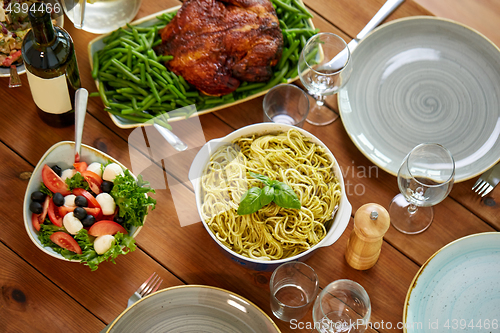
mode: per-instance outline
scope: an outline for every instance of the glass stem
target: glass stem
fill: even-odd
[[[316,104],[319,106],[323,106],[325,104],[326,96],[322,95],[317,95],[315,96],[316,102]]]
[[[410,204],[408,207],[408,211],[410,215],[415,214],[418,208],[417,206],[411,203]]]

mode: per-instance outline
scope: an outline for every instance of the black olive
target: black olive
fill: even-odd
[[[80,220],[82,221],[87,215],[87,213],[85,209],[81,207],[76,207],[73,212],[74,216]]]
[[[95,222],[95,217],[89,214],[82,220],[81,221],[84,227],[88,227],[92,226]]]
[[[113,221],[114,219],[114,223],[115,222],[119,224],[123,224],[124,220],[124,218],[119,216],[117,213],[114,217]]]
[[[34,201],[40,202],[44,202],[45,198],[46,198],[46,194],[45,194],[40,191],[36,191],[31,194],[31,199]]]
[[[88,202],[86,198],[83,196],[76,196],[75,201],[75,205],[81,207],[86,207],[88,206]]]
[[[32,201],[30,204],[29,208],[31,212],[37,214],[41,214],[43,212],[43,208],[42,204],[36,201]]]
[[[106,193],[110,193],[112,189],[114,184],[112,182],[108,181],[103,181],[101,185],[101,190]]]
[[[62,174],[62,169],[57,165],[55,165],[51,168],[60,178]]]
[[[61,193],[57,192],[55,194],[54,192],[53,198],[52,198],[55,205],[59,207],[64,205],[65,199],[64,201],[64,197]]]

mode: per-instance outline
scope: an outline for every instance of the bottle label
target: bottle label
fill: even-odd
[[[63,75],[49,79],[44,79],[34,75],[28,70],[26,70],[27,77],[34,102],[42,111],[53,114],[63,114],[73,109],[71,103],[66,77],[67,76]]]

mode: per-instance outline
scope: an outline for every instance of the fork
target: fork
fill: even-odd
[[[127,308],[142,298],[158,290],[159,287],[163,281],[160,276],[153,272],[153,274],[142,284],[133,295],[129,298]],[[105,333],[116,319],[114,319],[99,333]]]
[[[157,272],[154,272],[137,290],[133,295],[129,298],[127,308],[129,307],[140,299],[154,292],[156,292],[163,281],[163,279],[159,278],[161,277],[155,273]]]
[[[491,192],[494,188],[500,181],[500,163],[483,173],[479,179],[476,182],[472,188],[472,190],[482,197],[486,196],[487,194]]]

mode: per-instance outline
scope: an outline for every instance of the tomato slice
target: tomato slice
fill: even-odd
[[[59,227],[62,227],[63,225],[63,217],[60,215],[58,207],[54,204],[53,199],[51,198],[49,203],[48,212],[49,218],[51,222],[55,225]]]
[[[78,163],[74,163],[73,165],[76,170],[81,173],[84,171],[86,171],[88,166],[86,162],[76,162]]]
[[[97,220],[101,215],[101,209],[96,207],[94,208],[86,207],[82,207],[86,210],[87,214],[93,215]],[[72,212],[73,212],[76,207],[74,207],[60,206],[59,208],[58,206],[59,215],[62,217],[64,217],[67,213]]]
[[[107,220],[114,221],[114,217],[118,214],[118,209],[119,211],[118,205],[113,213],[114,214],[108,215],[104,215],[102,216],[102,220]]]
[[[81,173],[89,185],[90,189],[96,194],[97,194],[101,193],[101,189],[102,179],[95,173],[91,171],[82,171]]]
[[[73,190],[73,194],[76,196],[83,196],[87,199],[89,207],[94,208],[101,208],[99,204],[95,198],[87,191],[81,188],[76,188],[74,189]]]
[[[48,165],[44,165],[43,169],[42,170],[42,178],[43,182],[48,189],[54,193],[58,192],[62,194],[64,196],[68,195],[71,193],[68,189],[67,185],[66,184]]]
[[[119,232],[123,234],[128,234],[128,233],[124,227],[117,223],[112,221],[107,220],[103,220],[93,224],[90,228],[88,232],[88,234],[96,237],[104,235],[113,235]]]
[[[48,210],[50,201],[53,200],[48,196],[47,195],[43,204],[43,210],[41,214],[37,214],[33,213],[32,216],[32,223],[35,230],[40,231],[40,225],[44,223]]]
[[[63,248],[76,253],[78,254],[82,254],[82,251],[80,247],[76,241],[73,237],[66,233],[61,231],[58,231],[53,233],[50,237],[51,241]]]

